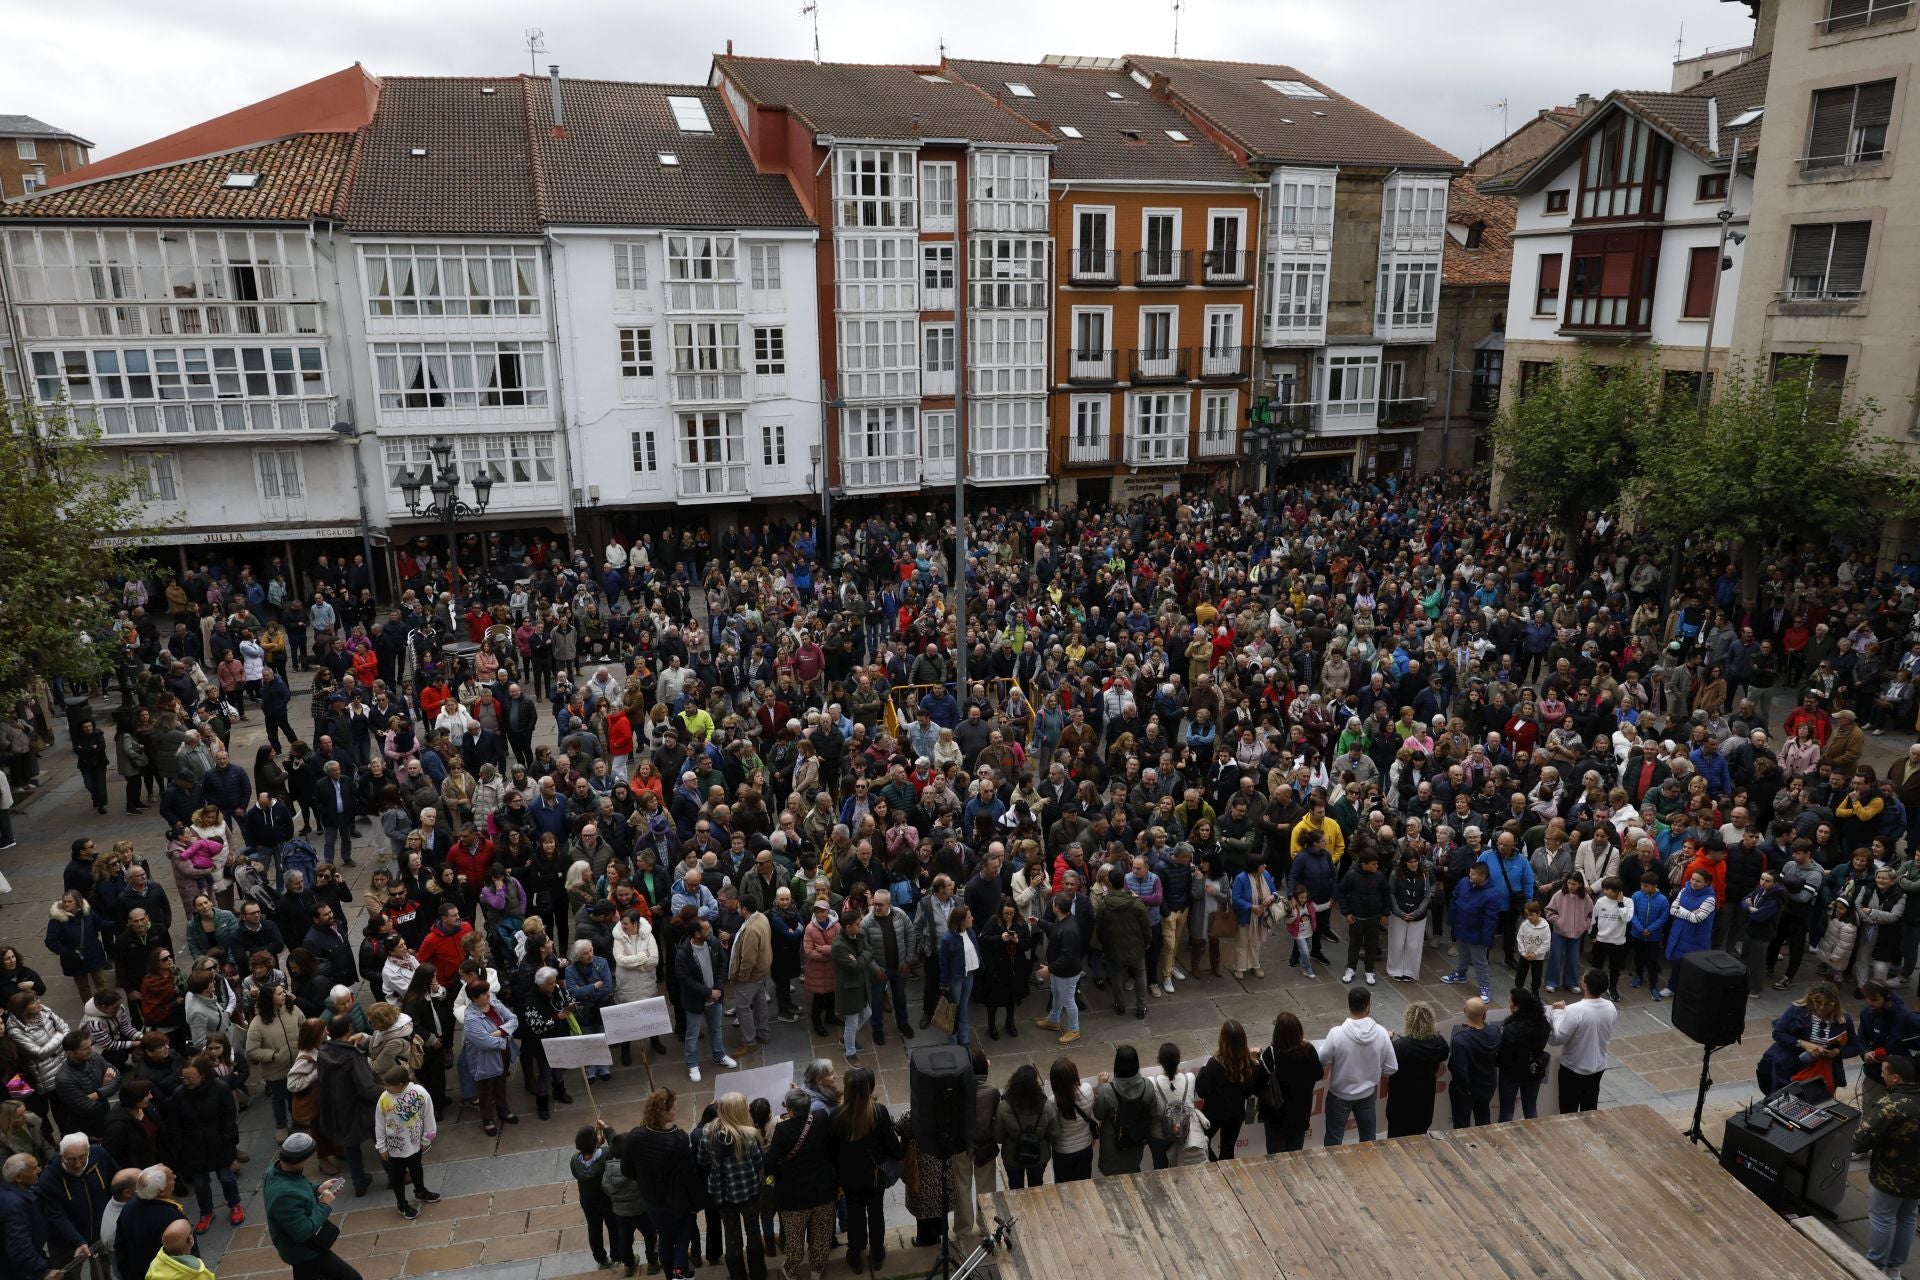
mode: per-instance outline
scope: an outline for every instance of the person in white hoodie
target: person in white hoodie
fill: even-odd
[[[421,1158],[438,1136],[434,1107],[424,1088],[413,1081],[410,1070],[403,1064],[389,1067],[381,1078],[385,1087],[374,1108],[374,1146],[386,1169],[399,1213],[410,1220],[418,1217],[419,1209],[407,1199],[406,1188],[410,1176],[418,1201],[432,1204],[442,1197],[426,1188]]]
[[[1370,1016],[1371,994],[1363,987],[1354,987],[1348,993],[1349,1017],[1315,1045],[1326,1075],[1323,1146],[1341,1146],[1350,1115],[1357,1123],[1360,1143],[1372,1142],[1376,1135],[1376,1104],[1380,1080],[1397,1072],[1398,1062],[1390,1037]]]

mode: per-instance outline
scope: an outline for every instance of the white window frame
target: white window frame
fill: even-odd
[[[911,236],[846,234],[836,233],[835,244],[837,307],[844,312],[916,312],[922,309],[919,304],[919,272],[922,259],[918,249],[919,242]]]
[[[1181,275],[1179,263],[1184,241],[1183,210],[1177,208],[1148,208],[1142,210],[1140,226],[1140,260],[1137,276],[1140,283],[1177,280]],[[1156,221],[1165,219],[1172,222],[1172,240],[1166,251],[1169,255],[1165,271],[1148,271],[1149,254],[1154,252],[1150,243],[1150,229]]]
[[[1307,339],[1324,333],[1327,321],[1327,292],[1329,265],[1325,259],[1304,258],[1288,256],[1270,260],[1267,267],[1268,329],[1275,334],[1290,334]]]
[[[648,287],[646,244],[640,241],[617,241],[610,244],[615,302],[631,304],[646,296]]]
[[[1433,332],[1436,324],[1441,270],[1441,260],[1393,255],[1379,262],[1375,323],[1381,335],[1410,336]]]
[[[675,431],[678,491],[682,498],[748,494],[744,412],[739,410],[703,409],[676,413]]]
[[[667,95],[667,102],[676,124],[682,133],[693,134],[713,134],[713,128],[705,102],[697,96]]]
[[[922,160],[920,164],[921,202],[921,230],[933,232],[950,232],[956,230],[958,192],[957,185],[957,162]]]
[[[538,246],[525,244],[380,242],[361,245],[361,260],[365,278],[367,315],[376,318],[419,318],[462,317],[477,318],[538,317],[542,311]],[[253,266],[253,281],[261,296],[271,295],[271,284],[262,278],[266,264],[230,262],[231,267]]]
[[[1247,211],[1240,208],[1209,208],[1207,212],[1206,237],[1203,247],[1203,278],[1209,280],[1237,280],[1245,277],[1245,266]],[[1222,245],[1215,243],[1215,233],[1223,222],[1231,223],[1233,230],[1229,243]],[[1226,261],[1216,266],[1213,257],[1216,251],[1230,255]]]
[[[841,461],[843,482],[848,489],[865,490],[918,485],[920,472],[921,440],[918,407],[913,405],[850,406],[841,412]]]
[[[748,244],[749,274],[749,288],[756,304],[765,307],[778,305],[783,297],[782,248],[780,242],[759,242]]]
[[[1382,360],[1379,384],[1379,397],[1382,404],[1394,403],[1402,399],[1406,384],[1407,362],[1403,360]]]
[[[917,225],[917,202],[915,197],[916,155],[913,151],[888,148],[838,146],[832,153],[835,227],[912,231]]]
[[[623,400],[651,400],[657,393],[658,355],[651,326],[621,326],[616,329],[617,369],[620,395]]]
[[[838,324],[840,364],[840,387],[843,397],[850,400],[919,399],[920,338],[918,321],[912,317],[869,317],[843,317]]]
[[[630,457],[633,473],[637,475],[657,475],[659,471],[659,450],[656,430],[651,427],[634,429],[630,433]]]
[[[1072,245],[1075,256],[1069,264],[1068,280],[1076,278],[1110,284],[1118,282],[1116,239],[1116,207],[1109,205],[1079,205],[1073,211]],[[1092,217],[1102,222],[1104,233],[1101,244],[1097,246],[1086,243],[1083,234],[1083,219]],[[1105,256],[1088,262],[1080,257],[1082,253],[1097,253]]]
[[[673,234],[666,237],[664,278],[666,282],[668,309],[683,311],[736,311],[740,309],[739,245],[736,237],[727,235],[693,234]]]
[[[1180,359],[1180,327],[1178,306],[1140,307],[1138,312],[1135,351],[1135,364],[1141,371],[1157,378],[1171,377],[1176,370]],[[1164,345],[1156,344],[1150,334],[1154,321],[1162,318],[1166,320],[1167,339]]]
[[[957,325],[950,320],[922,324],[921,331],[922,378],[921,392],[922,396],[942,396],[955,394],[957,384]]]
[[[754,392],[756,398],[770,398],[785,395],[787,390],[788,360],[785,325],[757,326],[752,327]]]
[[[1187,462],[1191,395],[1185,387],[1160,391],[1136,391],[1128,393],[1125,441],[1125,460],[1128,465],[1152,465],[1181,464]]]
[[[145,504],[179,504],[183,502],[178,460],[176,454],[169,450],[131,452],[124,455],[123,467],[134,479],[137,499]]]
[[[1076,378],[1110,378],[1114,376],[1114,308],[1110,306],[1086,307],[1071,308],[1068,357],[1070,365],[1070,376]],[[1095,335],[1083,334],[1082,320],[1098,321],[1098,344],[1082,340]]]
[[[1048,167],[1045,151],[977,150],[969,155],[969,230],[975,232],[1043,232],[1047,229]]]
[[[984,399],[970,404],[968,428],[969,459],[968,474],[971,479],[982,482],[1039,480],[1045,477],[1047,433],[1046,399],[1042,398]]]
[[[1439,252],[1443,246],[1446,227],[1448,186],[1446,178],[1400,175],[1384,184],[1382,194],[1381,253]]]
[[[783,418],[760,422],[761,464],[767,470],[785,470],[788,459],[788,445],[786,433],[786,423]]]
[[[1331,250],[1337,195],[1337,174],[1331,169],[1287,168],[1279,171],[1272,181],[1272,245],[1283,254],[1326,253]]]
[[[1243,364],[1242,352],[1246,344],[1244,336],[1244,308],[1238,305],[1208,305],[1203,312],[1202,342],[1199,349],[1199,376],[1226,376],[1239,372]]]
[[[1016,235],[982,236],[969,237],[969,306],[983,309],[1045,311],[1049,302],[1047,271],[1047,242],[1044,238]]]
[[[271,522],[305,518],[306,509],[306,491],[300,450],[296,448],[254,450],[254,479],[263,517]]]
[[[1044,316],[1009,313],[969,314],[968,386],[971,396],[1032,395],[1045,393],[1047,323]]]
[[[1330,95],[1301,80],[1289,79],[1262,79],[1262,83],[1283,96],[1296,99],[1329,100]]]
[[[924,436],[923,455],[929,462],[943,462],[951,464],[957,456],[958,415],[956,410],[934,410],[921,414]]]
[[[957,245],[951,241],[938,242],[923,242],[920,246],[922,279],[920,309],[924,311],[952,311],[955,305],[957,260]]]
[[[1333,349],[1327,352],[1319,368],[1321,417],[1330,429],[1370,430],[1377,424],[1379,407],[1381,350],[1377,348]],[[1336,374],[1340,383],[1339,394],[1335,392]]]
[[[1072,462],[1110,462],[1112,449],[1111,396],[1102,394],[1072,396],[1069,401],[1071,417],[1067,442],[1067,461]]]
[[[690,319],[675,321],[671,327],[673,386],[673,397],[676,401],[741,400],[745,398],[745,367],[741,345],[743,325],[736,320]]]
[[[1199,452],[1202,457],[1230,456],[1237,452],[1238,411],[1237,402],[1238,393],[1233,390],[1211,390],[1201,392],[1201,407]]]
[[[33,161],[38,159],[36,140],[29,138],[18,138],[16,142],[16,152],[17,158],[22,160]]]
[[[550,401],[545,343],[477,340],[468,342],[376,342],[372,344],[379,406],[382,412],[407,412],[438,409],[497,408],[546,408]],[[516,381],[510,384],[504,374],[511,359]]]

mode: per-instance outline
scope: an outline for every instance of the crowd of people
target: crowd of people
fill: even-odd
[[[939,515],[845,517],[827,538],[811,523],[613,540],[597,556],[495,538],[462,576],[409,552],[383,605],[366,564],[207,565],[189,576],[121,583],[119,711],[78,724],[71,745],[94,808],[106,812],[116,771],[129,813],[158,816],[152,837],[73,845],[43,937],[75,995],[64,1017],[16,948],[0,948],[0,1076],[18,1082],[0,1149],[20,1143],[44,1189],[64,1133],[161,1200],[154,1169],[194,1186],[196,1231],[241,1214],[234,1109],[264,1095],[285,1145],[268,1177],[270,1232],[297,1275],[350,1275],[324,1248],[324,1202],[273,1212],[310,1155],[364,1195],[372,1140],[401,1215],[428,1199],[419,1160],[450,1107],[471,1102],[488,1134],[572,1101],[541,1044],[596,1027],[606,1005],[665,995],[691,1081],[762,1050],[777,1019],[841,1041],[849,1078],[800,1112],[705,1121],[690,1157],[733,1197],[748,1149],[764,1152],[781,1213],[817,1209],[823,1176],[783,1193],[781,1133],[839,1163],[841,1142],[892,1161],[860,1091],[862,1044],[936,1036],[970,1046],[1038,1031],[1072,1046],[1091,998],[1143,1019],[1150,1003],[1281,965],[1348,983],[1353,1016],[1316,1043],[1282,1018],[1258,1054],[1231,1023],[1207,1072],[1147,1071],[1123,1048],[1108,1080],[1006,1081],[1008,1183],[1084,1174],[1097,1144],[1103,1173],[1190,1151],[1230,1157],[1249,1108],[1286,1149],[1306,1079],[1325,1073],[1327,1140],[1372,1135],[1381,1076],[1451,1066],[1457,1123],[1532,1113],[1550,1039],[1561,1045],[1561,1107],[1595,1106],[1616,1002],[1667,997],[1676,958],[1712,946],[1744,956],[1753,992],[1813,980],[1799,1006],[1832,1025],[1841,984],[1874,1007],[1920,979],[1920,744],[1883,774],[1862,759],[1869,734],[1914,732],[1919,564],[1844,545],[1767,547],[1745,591],[1734,549],[1699,547],[1670,582],[1662,558],[1601,516],[1569,539],[1488,505],[1483,481],[1435,476],[975,516],[961,569]],[[576,1175],[597,1177],[673,1268],[689,1264],[643,1177],[611,1175],[674,1116],[657,1095],[634,1134],[582,1132]],[[1458,1010],[1415,1001],[1397,1038],[1366,1014],[1381,968],[1391,980],[1465,985]],[[757,1269],[745,1211],[721,1217],[728,1263]],[[230,752],[233,726],[258,712],[268,738],[247,763]],[[968,599],[966,635],[955,637],[954,579]]]

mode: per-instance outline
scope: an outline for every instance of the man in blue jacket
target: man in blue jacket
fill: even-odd
[[[1868,1115],[1873,1114],[1881,1097],[1888,1091],[1882,1075],[1881,1065],[1891,1055],[1912,1055],[1920,1046],[1920,1017],[1906,1007],[1901,997],[1882,981],[1870,979],[1860,985],[1865,1001],[1858,1018],[1857,1027],[1863,1048],[1861,1110]]]
[[[1525,902],[1535,896],[1536,884],[1530,859],[1518,848],[1518,842],[1512,833],[1503,831],[1496,837],[1495,844],[1480,856],[1479,865],[1487,866],[1490,884],[1503,897],[1498,932],[1503,944],[1503,959],[1510,969],[1515,967],[1515,936],[1520,914]]]
[[[245,769],[231,763],[227,749],[219,748],[215,752],[215,765],[201,780],[199,795],[202,803],[216,807],[231,824],[239,826],[253,797],[250,779]]]
[[[1331,934],[1330,917],[1337,886],[1337,879],[1332,857],[1325,847],[1320,833],[1308,827],[1299,832],[1300,847],[1294,856],[1287,874],[1286,892],[1289,899],[1298,887],[1305,885],[1309,890],[1318,915],[1311,947],[1311,958],[1325,964],[1331,963],[1322,950],[1324,939]],[[1297,966],[1299,958],[1295,948],[1289,956],[1289,964]]]
[[[1449,917],[1457,946],[1458,961],[1454,971],[1441,977],[1441,982],[1449,984],[1466,983],[1469,965],[1475,970],[1482,1001],[1491,999],[1489,952],[1505,907],[1505,895],[1492,884],[1487,862],[1481,861],[1472,866],[1467,877],[1456,886],[1449,913]]]
[[[111,1183],[119,1167],[104,1147],[89,1141],[88,1134],[69,1133],[59,1145],[59,1161],[46,1167],[38,1177],[37,1188],[50,1216],[64,1216],[82,1241],[99,1239],[104,1212],[113,1199]]]
[[[87,1257],[86,1242],[64,1214],[51,1212],[36,1187],[41,1171],[38,1159],[27,1152],[10,1155],[0,1167],[0,1265],[0,1273],[23,1280],[61,1280],[63,1272],[50,1261],[49,1242],[56,1243],[76,1257]]]

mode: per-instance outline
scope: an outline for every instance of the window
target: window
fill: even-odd
[[[910,237],[870,237],[835,235],[837,303],[842,312],[871,311],[904,312],[920,310],[917,293],[918,242]]]
[[[1791,299],[1823,298],[1849,300],[1857,299],[1864,290],[1864,276],[1871,226],[1867,221],[1829,224],[1805,224],[1793,228],[1790,252],[1788,295]]]
[[[1777,381],[1784,376],[1791,374],[1810,379],[1814,387],[1836,394],[1843,390],[1846,382],[1848,361],[1846,356],[1830,354],[1814,355],[1802,353],[1773,353],[1770,362],[1770,381]]]
[[[1075,280],[1112,281],[1115,276],[1112,248],[1112,225],[1113,213],[1112,209],[1082,207],[1076,211],[1071,275]]]
[[[971,231],[1045,231],[1047,220],[1047,155],[1038,151],[976,151],[969,161],[969,221]]]
[[[1566,189],[1555,189],[1545,192],[1545,212],[1550,214],[1568,212],[1570,191]]]
[[[1044,479],[1046,455],[1046,403],[1040,399],[1024,400],[990,400],[974,403],[969,423],[969,477],[981,481]]]
[[[257,188],[261,174],[250,172],[236,172],[225,175],[222,180],[221,186],[226,189],[249,190]]]
[[[786,424],[782,421],[774,421],[761,424],[762,465],[767,468],[784,468],[787,464]]]
[[[922,329],[922,395],[951,395],[955,392],[957,365],[957,339],[956,326],[950,323],[924,325]]]
[[[1641,121],[1618,111],[1585,141],[1580,174],[1579,220],[1660,218],[1664,213],[1666,187],[1672,144]]]
[[[655,430],[650,429],[631,431],[630,438],[632,469],[635,474],[657,474],[659,463]]]
[[[263,513],[267,519],[304,518],[304,488],[301,469],[301,455],[298,449],[259,450],[255,452],[257,482]]]
[[[737,244],[732,236],[674,235],[666,239],[666,274],[668,307],[679,310],[738,310]]]
[[[674,398],[683,400],[742,399],[745,391],[740,350],[740,325],[732,322],[694,321],[673,324],[672,332],[675,383]]]
[[[1437,247],[1444,230],[1447,194],[1445,181],[1399,179],[1387,182],[1383,190],[1382,236],[1384,241],[1412,242],[1416,246],[1423,244]]]
[[[614,289],[619,292],[636,292],[646,290],[647,283],[645,247],[639,242],[616,242],[611,246],[614,272]]]
[[[677,152],[657,152],[657,158],[660,165],[664,167],[678,167],[680,162]]]
[[[376,317],[505,316],[534,316],[540,313],[534,246],[393,243],[367,245],[363,251],[367,276],[369,314]]]
[[[845,485],[856,490],[917,484],[919,475],[918,462],[920,444],[916,407],[911,406],[877,406],[848,408],[842,414],[842,472]]]
[[[1563,262],[1563,254],[1542,254],[1538,260],[1536,294],[1533,310],[1535,315],[1550,316],[1558,314]]]
[[[974,237],[970,245],[970,302],[973,307],[992,309],[1043,310],[1049,305],[1046,278],[1047,253],[1045,241],[1039,239]]]
[[[1236,406],[1237,392],[1207,392],[1203,394],[1199,451],[1203,457],[1229,455],[1235,452],[1237,417]]]
[[[1032,98],[1036,96],[1027,84],[1019,82],[1005,82],[1007,90],[1015,97]]]
[[[172,503],[179,501],[176,456],[170,452],[137,452],[126,454],[124,461],[125,470],[133,477],[139,499],[145,503],[161,502]]]
[[[776,293],[782,291],[781,256],[781,246],[774,244],[755,244],[749,246],[749,288],[756,293]]]
[[[1330,422],[1345,425],[1376,420],[1380,358],[1377,352],[1330,355],[1326,359],[1324,413]]]
[[[1164,131],[1167,137],[1172,140],[1178,142],[1185,142],[1189,141],[1187,135],[1182,131],[1175,129],[1168,129]]]
[[[1111,403],[1106,395],[1076,397],[1071,401],[1072,420],[1069,441],[1069,461],[1106,461],[1109,455],[1110,439],[1109,413]]]
[[[623,399],[652,394],[656,370],[654,356],[653,333],[649,328],[618,328],[620,390]]]
[[[950,463],[957,457],[957,412],[950,410],[922,414],[924,437],[924,456],[930,461],[942,461]]]
[[[1305,248],[1310,246],[1300,241],[1330,238],[1332,232],[1335,182],[1332,172],[1320,170],[1283,171],[1278,182],[1278,197],[1274,204],[1276,221],[1274,231],[1283,238],[1281,248]]]
[[[1879,163],[1884,158],[1895,87],[1893,79],[1866,84],[1821,90],[1813,93],[1808,149],[1803,168],[1813,170]]]
[[[33,195],[39,188],[40,175],[37,173],[33,175],[22,175],[23,195]]]
[[[931,231],[950,231],[955,229],[957,197],[957,163],[950,161],[924,162],[920,165],[923,229]]]
[[[1436,261],[1410,261],[1396,257],[1380,264],[1376,324],[1385,329],[1424,329],[1433,326],[1436,320],[1440,264]]]
[[[1110,308],[1082,309],[1077,308],[1072,312],[1073,358],[1076,363],[1091,361],[1104,361],[1108,355],[1109,341]]]
[[[37,159],[37,144],[34,139],[26,138],[16,139],[16,148],[17,158],[31,161]]]
[[[36,397],[48,403],[66,399],[78,406],[77,417],[111,435],[235,431],[324,430],[331,425],[324,348],[318,347],[224,347],[104,348],[32,352],[31,365]]]
[[[1299,80],[1265,79],[1262,83],[1284,96],[1292,98],[1317,99],[1327,99],[1329,95],[1311,85]]]
[[[1380,389],[1380,398],[1383,403],[1391,404],[1404,398],[1406,375],[1406,361],[1386,361],[1381,366]]]
[[[541,343],[481,342],[440,343],[374,343],[373,348],[380,408],[390,410],[491,407],[544,407],[548,404],[544,347]]]
[[[1077,127],[1069,125],[1060,125],[1058,128],[1060,133],[1064,136],[1071,139],[1079,139],[1083,138],[1083,134]]]
[[[743,415],[737,411],[707,411],[679,414],[679,491],[682,498],[721,494],[744,494],[747,490]]]
[[[1204,269],[1207,280],[1239,280],[1244,278],[1242,247],[1244,240],[1244,217],[1239,211],[1209,211]]]
[[[1825,27],[1830,32],[1859,28],[1870,24],[1904,16],[1911,11],[1912,0],[1828,0]]]
[[[1723,127],[1731,129],[1738,129],[1754,123],[1762,118],[1764,113],[1764,106],[1749,109],[1740,113],[1727,122]]]
[[[1128,419],[1125,443],[1125,460],[1130,466],[1186,462],[1188,453],[1189,394],[1184,390],[1164,392],[1136,392],[1128,396]]]
[[[850,399],[915,399],[919,398],[918,373],[919,369],[918,324],[912,319],[869,319],[847,318],[839,323],[840,381],[843,395]]]
[[[840,147],[833,152],[836,227],[909,228],[916,226],[912,153],[907,151]]]
[[[969,389],[973,395],[1036,394],[1045,391],[1046,325],[1041,317],[990,315],[969,317]]]
[[[1711,315],[1714,298],[1721,267],[1720,254],[1717,246],[1697,246],[1690,249],[1682,316],[1686,318],[1706,319]]]
[[[1143,216],[1139,277],[1143,281],[1169,281],[1184,279],[1184,265],[1180,251],[1180,214],[1176,211],[1149,210]]]
[[[1696,202],[1701,203],[1722,201],[1726,198],[1728,181],[1726,174],[1701,174],[1697,181]]]
[[[1568,327],[1644,331],[1651,327],[1653,301],[1662,247],[1660,232],[1598,231],[1574,235],[1565,288],[1564,324]]]
[[[1328,267],[1325,261],[1279,258],[1268,266],[1270,308],[1269,323],[1272,328],[1283,331],[1313,331],[1323,328],[1325,323],[1325,295]]]
[[[667,101],[676,124],[682,132],[710,134],[713,130],[704,103],[698,97],[669,95]]]
[[[921,244],[922,276],[921,310],[944,311],[953,309],[955,300],[955,246],[951,243]]]
[[[757,327],[753,329],[755,388],[756,397],[785,394],[787,368],[785,354],[785,327],[770,327]]]

